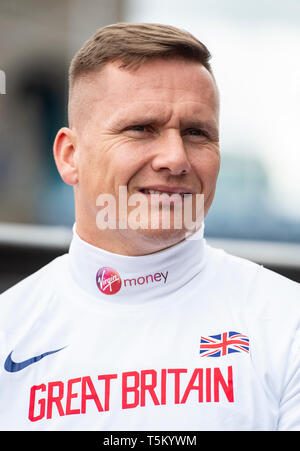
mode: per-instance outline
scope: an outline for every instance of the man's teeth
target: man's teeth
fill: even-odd
[[[186,193],[178,193],[170,192],[166,192],[155,190],[149,190],[145,189],[142,191],[146,194],[166,194],[170,196],[171,195],[176,194],[180,194],[182,196]]]

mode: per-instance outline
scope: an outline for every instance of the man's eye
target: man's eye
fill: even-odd
[[[127,129],[130,130],[144,132],[146,130],[146,126],[140,125],[134,125],[136,126],[132,126]]]
[[[187,131],[189,135],[196,136],[207,136],[207,134],[204,130],[198,129],[191,129]]]
[[[150,126],[144,125],[132,125],[134,126],[129,126],[123,131],[125,132],[127,136],[138,139],[139,138],[146,138],[150,136],[151,128]]]

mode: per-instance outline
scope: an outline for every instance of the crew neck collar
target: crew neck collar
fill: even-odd
[[[150,254],[139,256],[126,256],[109,252],[88,243],[78,236],[75,223],[73,227],[73,236],[69,251],[69,266],[72,279],[84,292],[100,301],[105,301],[112,304],[118,303],[136,305],[145,303],[170,294],[185,285],[201,271],[205,262],[205,251],[204,224],[190,237],[166,249]]]

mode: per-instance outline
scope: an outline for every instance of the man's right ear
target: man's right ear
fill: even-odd
[[[58,131],[55,139],[53,147],[54,157],[57,168],[60,175],[64,182],[70,185],[76,185],[78,181],[78,175],[75,156],[76,148],[76,140],[73,132],[70,128],[64,127]]]

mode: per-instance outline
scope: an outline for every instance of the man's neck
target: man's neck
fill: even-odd
[[[165,297],[181,288],[204,269],[206,259],[205,255],[204,225],[189,239],[183,240],[179,243],[159,251],[142,255],[130,256],[123,254],[111,252],[97,246],[92,245],[80,237],[75,223],[73,229],[73,237],[69,251],[69,266],[73,280],[85,293],[90,295],[98,300],[109,301],[109,304],[134,304],[138,305]],[[151,287],[157,287],[153,291]]]

